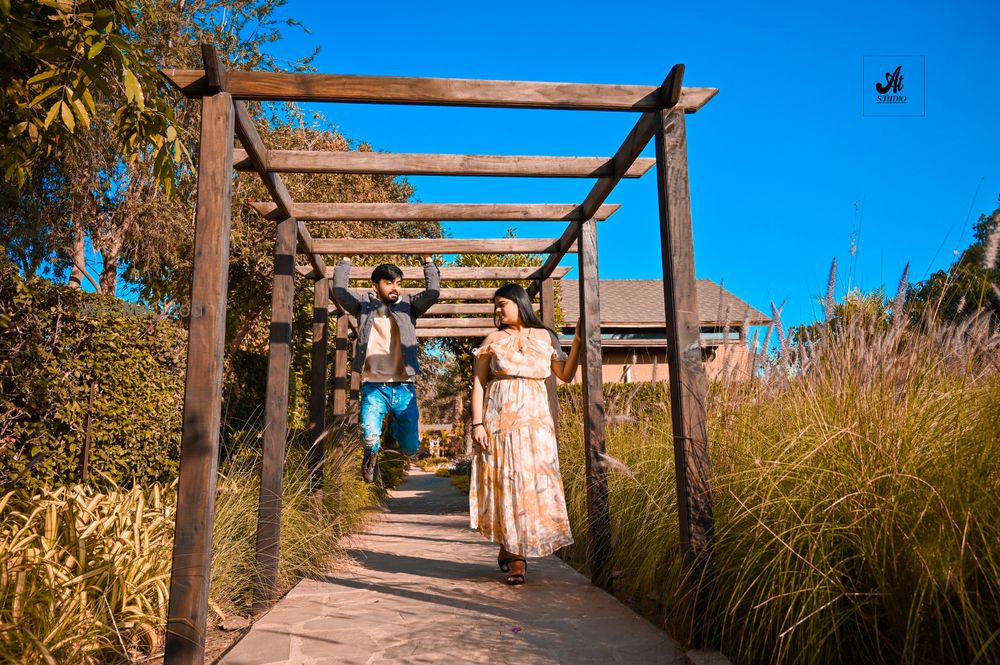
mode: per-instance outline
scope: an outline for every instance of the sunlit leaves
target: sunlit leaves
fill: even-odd
[[[169,140],[165,135],[173,120],[173,109],[168,103],[147,104],[150,95],[161,98],[164,86],[144,45],[134,40],[137,6],[128,0],[71,2],[67,0],[46,0],[0,5],[0,25],[8,41],[0,56],[0,108],[5,119],[0,130],[6,141],[0,155],[0,166],[4,179],[23,184],[39,160],[62,153],[85,141],[96,119],[112,120],[123,160],[130,161],[143,151],[157,150],[160,162],[171,166],[157,171],[161,184],[172,189],[177,159],[187,157],[187,151],[174,145],[179,139],[175,130]]]

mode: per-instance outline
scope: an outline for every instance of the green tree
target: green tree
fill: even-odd
[[[974,240],[953,265],[946,270],[937,271],[926,280],[917,283],[910,291],[908,305],[915,321],[931,314],[944,321],[957,321],[965,318],[975,311],[981,310],[1000,322],[1000,236],[1000,206],[990,214],[982,214],[973,227]]]
[[[273,70],[280,65],[266,51],[296,20],[276,21],[274,13],[284,0],[142,0],[95,2],[29,2],[0,8],[0,20],[10,37],[0,51],[4,66],[0,78],[0,103],[5,111],[3,133],[12,139],[0,152],[0,165],[10,166],[8,186],[0,195],[6,204],[0,216],[0,239],[11,258],[30,274],[45,266],[52,277],[68,274],[71,286],[87,280],[100,292],[115,295],[121,273],[130,285],[141,284],[154,269],[169,273],[178,259],[189,253],[196,167],[185,146],[197,144],[200,103],[189,104],[158,75],[157,67],[201,68],[200,43],[215,42],[234,67]],[[47,207],[34,208],[46,223],[25,226],[11,211],[32,207],[39,199],[37,192],[45,192]],[[87,239],[99,260],[100,274],[85,263]],[[293,70],[307,69],[310,55],[289,64]],[[20,191],[35,193],[21,202]]]
[[[156,172],[164,184],[171,182],[175,163],[181,159],[184,150],[172,125],[173,109],[161,92],[163,85],[152,59],[141,41],[134,39],[140,14],[138,3],[128,0],[39,0],[32,2],[13,2],[6,0],[0,3],[0,27],[5,35],[0,48],[0,109],[5,146],[0,155],[0,167],[6,180],[24,184],[40,160],[75,150],[87,144],[90,125],[105,119],[111,127],[120,156],[128,162],[151,145],[155,149]]]

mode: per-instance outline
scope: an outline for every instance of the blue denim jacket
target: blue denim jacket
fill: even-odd
[[[418,358],[415,320],[427,311],[440,297],[440,272],[433,262],[424,264],[425,290],[413,296],[401,295],[397,301],[390,305],[381,302],[375,294],[370,292],[360,297],[347,288],[352,264],[345,259],[335,269],[332,297],[345,310],[356,317],[358,321],[357,351],[353,359],[352,370],[359,373],[363,371],[374,314],[385,307],[398,325],[405,370],[410,377],[420,372]]]

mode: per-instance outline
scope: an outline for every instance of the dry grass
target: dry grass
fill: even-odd
[[[958,325],[907,326],[880,313],[857,311],[822,330],[822,341],[762,360],[764,372],[748,382],[712,385],[708,409],[716,533],[710,576],[696,581],[703,603],[697,629],[737,663],[1000,663],[1000,423],[1000,337],[975,316]],[[666,396],[641,418],[621,419],[608,430],[608,451],[619,463],[609,464],[617,589],[668,626],[678,619],[686,583],[680,566],[669,405]],[[563,466],[575,536],[581,546],[587,541],[580,405],[568,398],[560,418]]]

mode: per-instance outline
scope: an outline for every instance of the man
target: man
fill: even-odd
[[[419,445],[419,414],[413,379],[419,372],[415,321],[437,301],[440,295],[440,273],[430,256],[422,256],[426,289],[411,297],[402,294],[402,271],[396,265],[384,264],[376,267],[371,276],[372,292],[360,298],[348,289],[351,261],[345,257],[335,270],[333,299],[358,320],[357,350],[352,365],[352,371],[361,373],[361,431],[364,450],[362,474],[366,482],[374,482],[384,418],[391,413],[391,433],[405,455],[415,456]]]

